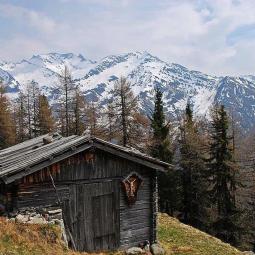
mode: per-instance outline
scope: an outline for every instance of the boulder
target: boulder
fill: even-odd
[[[131,247],[133,248],[128,248],[130,249],[126,250],[126,255],[134,255],[145,254],[145,251],[142,249],[138,247]]]
[[[43,138],[43,144],[45,145],[49,144],[53,142],[53,138],[51,136],[47,136]]]
[[[151,248],[151,253],[154,255],[162,255],[166,254],[166,253],[163,247],[158,243],[153,243],[155,244],[152,244],[150,248]]]
[[[255,255],[255,253],[251,251],[244,251],[243,254],[246,255]]]
[[[25,223],[29,221],[29,216],[25,215],[18,214],[15,218],[15,221],[19,223]]]
[[[34,224],[45,224],[48,222],[42,217],[37,217],[39,216],[35,217],[30,218],[30,219],[29,223]]]

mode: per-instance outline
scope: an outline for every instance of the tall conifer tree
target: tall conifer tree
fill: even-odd
[[[87,134],[91,136],[95,136],[100,138],[104,138],[104,130],[101,123],[100,119],[101,111],[99,105],[95,102],[91,102],[87,105],[86,110],[86,127],[85,134]]]
[[[12,118],[11,115],[9,102],[5,94],[5,89],[3,84],[0,79],[0,149],[2,149],[14,144],[15,142],[15,132],[14,123]]]
[[[39,95],[39,100],[38,115],[36,119],[37,119],[38,125],[37,129],[39,134],[41,135],[52,132],[54,129],[54,119],[52,113],[52,111],[47,98],[45,95]]]
[[[207,226],[206,222],[208,221],[206,210],[207,206],[207,195],[208,183],[206,179],[206,168],[203,157],[204,152],[203,145],[202,140],[203,142],[202,135],[198,131],[196,124],[193,119],[193,113],[190,104],[187,104],[186,110],[184,115],[183,122],[180,128],[181,133],[179,141],[180,152],[179,163],[182,173],[182,183],[183,205],[183,210],[182,208],[184,222],[191,225],[201,229],[206,230]]]
[[[170,127],[169,123],[166,123],[165,116],[163,108],[163,95],[160,89],[156,87],[155,89],[154,110],[151,117],[151,127],[153,132],[153,136],[151,148],[151,155],[163,161],[170,163],[172,162],[173,153],[172,153],[170,140],[169,135]],[[160,210],[168,213],[172,215],[177,206],[179,202],[177,187],[178,183],[177,174],[172,169],[168,171],[168,173],[159,175],[159,200]]]
[[[134,147],[137,142],[137,137],[134,137],[134,130],[137,126],[133,125],[134,120],[134,116],[138,111],[137,97],[135,97],[131,88],[130,82],[124,77],[120,77],[115,83],[114,88],[112,94],[114,98],[113,105],[112,105],[115,113],[116,119],[116,130],[120,135],[121,144],[124,146],[130,145]]]
[[[75,91],[75,96],[73,100],[74,101],[73,105],[74,111],[74,116],[72,126],[71,133],[77,135],[82,135],[85,129],[85,123],[86,113],[85,115],[88,106],[87,105],[85,101],[85,99],[78,87],[79,86],[76,86]]]
[[[170,149],[169,131],[170,127],[168,123],[166,123],[165,116],[163,108],[163,101],[162,99],[163,95],[159,88],[155,88],[155,94],[154,109],[151,120],[151,126],[153,130],[153,145],[152,150],[151,152],[152,156],[159,158],[164,161],[170,163],[172,160],[172,152]]]
[[[114,105],[113,100],[108,100],[107,105],[107,107],[105,111],[105,139],[108,141],[113,142],[117,140],[119,135],[118,134],[116,124],[116,113]]]
[[[223,105],[214,107],[212,114],[212,125],[211,134],[210,155],[209,163],[211,186],[211,193],[212,201],[216,203],[217,211],[217,216],[215,221],[213,224],[213,230],[215,235],[223,240],[232,244],[233,245],[237,245],[241,229],[238,226],[238,221],[240,214],[237,208],[235,198],[235,193],[238,185],[237,178],[237,174],[238,168],[233,158],[233,152],[230,145],[232,138],[228,135],[229,127],[229,123],[227,114]]]
[[[66,65],[59,76],[59,83],[58,89],[60,102],[60,109],[59,116],[61,127],[62,135],[67,136],[68,136],[73,133],[72,132],[72,121],[74,117],[74,113],[75,95],[76,95],[75,90],[75,86],[70,69],[69,69]]]
[[[17,143],[23,142],[29,138],[28,131],[29,124],[28,126],[27,110],[26,97],[22,91],[20,91],[16,102],[15,111],[16,132],[16,139]]]

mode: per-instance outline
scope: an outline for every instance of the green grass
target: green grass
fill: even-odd
[[[0,221],[0,255],[76,255],[87,254],[85,253],[79,253],[68,250],[60,239],[60,235],[58,227],[51,225],[16,224],[18,223],[8,222],[3,217]],[[207,234],[189,226],[183,224],[165,214],[159,214],[159,225],[158,234],[159,240],[166,250],[168,255],[241,255],[242,253],[236,249]],[[99,253],[103,255],[120,255],[125,253],[120,252],[110,253]]]
[[[161,243],[167,251],[167,254],[190,255],[241,255],[242,253],[233,247],[228,244],[222,242],[218,239],[213,237],[190,226],[181,223],[176,219],[172,218],[165,214],[161,214],[159,217],[159,223],[158,236]]]

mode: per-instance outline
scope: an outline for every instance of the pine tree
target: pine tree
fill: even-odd
[[[32,122],[32,107],[31,96],[29,88],[26,95],[26,107],[27,111],[26,112],[27,116],[28,130],[28,138],[31,139],[33,135],[32,136],[33,131]]]
[[[72,131],[71,133],[73,134],[80,135],[84,132],[85,128],[85,116],[86,108],[87,106],[85,101],[84,96],[82,96],[80,91],[77,86],[75,90],[74,105],[74,118]]]
[[[95,136],[100,138],[103,137],[104,133],[103,129],[100,123],[99,124],[100,113],[101,113],[97,104],[98,103],[92,102],[90,103],[89,103],[86,109],[86,128],[85,133],[86,133],[91,136]]]
[[[116,122],[116,113],[114,107],[113,101],[108,99],[106,111],[105,109],[104,114],[104,122],[106,123],[104,127],[105,131],[105,138],[107,141],[114,142],[118,140],[119,135],[117,131]]]
[[[62,135],[67,136],[71,134],[72,119],[74,119],[74,111],[75,91],[75,87],[74,82],[72,78],[71,72],[67,66],[66,65],[59,76],[59,78],[60,86],[58,87],[60,103],[60,108],[59,117],[61,125]]]
[[[119,103],[119,101],[115,101],[115,97],[108,100],[107,107],[104,112],[104,119],[103,122],[107,123],[104,127],[105,131],[105,140],[116,142],[123,143],[124,139],[124,134],[127,136],[128,146],[130,146],[143,151],[146,147],[149,139],[150,123],[148,118],[144,115],[138,111],[137,99],[133,94],[129,84],[127,84],[128,88],[123,93],[126,98],[123,104]],[[124,127],[123,122],[127,123],[126,124],[126,132],[124,132]],[[122,121],[124,117],[127,120]],[[122,94],[120,92],[119,96]],[[116,93],[116,91],[113,92]]]
[[[155,88],[155,94],[154,109],[153,113],[151,117],[151,127],[153,131],[152,145],[150,151],[152,156],[157,158],[163,161],[170,163],[172,162],[173,154],[171,147],[169,135],[170,127],[169,123],[166,123],[165,116],[163,109],[163,101],[162,99],[163,95],[159,88]],[[172,216],[174,211],[178,207],[179,201],[178,190],[179,182],[178,173],[172,169],[166,174],[159,174],[159,202],[160,210],[168,213]]]
[[[163,101],[162,99],[163,95],[159,88],[155,88],[155,93],[154,110],[151,119],[151,125],[153,132],[153,145],[151,151],[152,156],[159,158],[164,161],[170,163],[172,160],[172,156],[173,156],[172,152],[170,148],[169,133],[170,128],[169,123],[166,123],[165,116],[163,109]]]
[[[159,88],[155,88],[155,94],[154,109],[151,120],[151,126],[153,130],[153,142],[152,153],[151,151],[152,156],[159,158],[164,161],[169,162],[173,161],[172,160],[172,154],[170,150],[169,151],[169,146],[164,146],[169,134],[169,127],[165,122],[165,117],[163,109],[163,102],[162,97],[163,95]]]
[[[33,130],[33,137],[37,137],[39,134],[40,133],[38,129],[37,130],[38,122],[38,115],[39,107],[40,91],[38,83],[33,80],[31,82],[30,88],[32,96],[32,112]],[[51,118],[52,116],[48,117]]]
[[[39,90],[39,85],[33,79],[27,86],[24,95],[25,96],[24,101],[26,105],[25,107],[26,109],[26,113],[28,132],[28,136],[30,139],[34,137],[37,137],[39,132],[37,129],[38,124],[38,120],[37,115],[38,117],[38,113],[39,101],[38,103],[40,91]]]
[[[18,95],[15,105],[14,109],[15,108],[14,112],[16,125],[16,142],[19,143],[24,141],[28,139],[29,138],[28,131],[28,125],[27,110],[26,97],[22,91],[20,91]]]
[[[147,153],[146,147],[147,148],[148,148],[150,141],[150,119],[146,116],[139,112],[137,112],[133,114],[133,122],[132,129],[130,129],[130,136],[129,134],[130,140],[130,145],[135,148],[146,153]]]
[[[121,142],[123,146],[132,145],[133,143],[133,138],[132,134],[135,127],[133,125],[133,120],[134,114],[138,111],[137,98],[134,96],[132,91],[130,82],[128,82],[126,78],[122,77],[121,78],[117,80],[115,84],[114,89],[112,92],[114,99],[114,108],[116,116],[116,123],[117,131],[121,132]]]
[[[65,111],[63,107],[61,106],[63,105],[61,105],[58,111],[57,118],[57,129],[60,130],[61,134],[64,135],[65,135],[66,130],[65,117]]]
[[[207,229],[207,223],[208,219],[206,210],[208,206],[208,200],[206,195],[208,187],[208,182],[206,178],[206,168],[203,157],[204,151],[203,141],[202,136],[198,131],[197,127],[193,119],[193,113],[190,104],[187,105],[184,118],[183,123],[180,128],[181,133],[179,141],[180,153],[179,163],[182,173],[182,183],[183,205],[183,218],[184,222],[200,229],[205,230]]]
[[[0,149],[2,149],[14,144],[15,142],[15,132],[14,123],[11,114],[10,108],[10,104],[5,94],[5,89],[3,84],[0,79]]]
[[[240,213],[236,205],[235,194],[238,185],[237,176],[238,167],[233,158],[233,152],[231,148],[231,142],[232,138],[228,136],[229,127],[229,123],[227,114],[223,105],[214,107],[212,114],[212,122],[211,139],[209,164],[208,164],[210,172],[211,188],[210,192],[212,200],[212,203],[215,203],[217,208],[217,216],[212,226],[212,229],[215,235],[221,239],[234,245],[237,245],[240,238],[240,234],[241,230],[238,224]]]
[[[52,113],[52,111],[47,98],[45,95],[39,95],[39,99],[38,116],[35,118],[38,120],[38,124],[37,128],[39,135],[41,135],[49,133],[53,131],[54,129],[54,119]]]

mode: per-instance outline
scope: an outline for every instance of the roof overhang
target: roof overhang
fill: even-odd
[[[166,172],[171,166],[171,165],[149,156],[132,149],[116,145],[94,137],[86,138],[80,139],[82,137],[79,137],[79,141],[68,146],[51,154],[48,154],[48,157],[44,157],[40,158],[36,161],[33,161],[25,167],[18,168],[14,171],[8,171],[8,168],[4,173],[0,173],[0,179],[6,184],[12,183],[14,181],[38,171],[53,164],[61,161],[74,155],[92,148],[95,148],[128,160],[145,166],[154,170]]]

